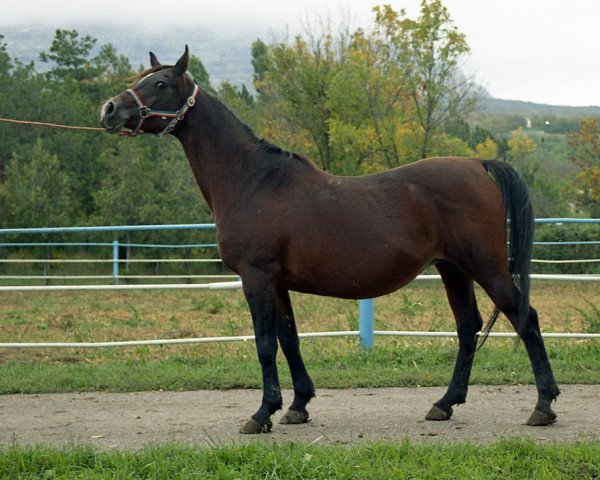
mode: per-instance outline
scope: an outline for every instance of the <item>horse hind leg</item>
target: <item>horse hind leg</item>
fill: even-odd
[[[426,416],[426,420],[448,420],[452,415],[453,411],[452,406],[465,403],[467,394],[470,375],[477,343],[477,335],[483,324],[477,305],[472,280],[456,266],[446,261],[440,261],[435,265],[442,277],[449,302],[455,318],[459,342],[459,348],[454,370],[448,389],[444,396],[434,404]]]
[[[509,320],[524,344],[531,363],[538,394],[538,399],[534,411],[526,423],[531,426],[539,426],[550,425],[556,421],[556,415],[550,405],[560,393],[548,357],[539,327],[538,315],[534,308],[530,307],[529,313],[525,321],[519,319],[519,292],[509,275],[495,277],[489,276],[480,283],[497,307]]]

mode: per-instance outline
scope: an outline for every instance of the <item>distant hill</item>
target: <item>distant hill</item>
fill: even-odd
[[[518,115],[526,117],[548,115],[559,117],[580,118],[590,116],[600,116],[600,106],[572,107],[574,106],[560,106],[513,100],[507,100],[488,97],[483,99],[478,110],[483,114],[514,115]]]
[[[520,127],[528,130],[556,134],[564,134],[578,130],[582,119],[592,116],[600,117],[600,107],[596,106],[577,107],[569,106],[560,106],[520,101],[499,99],[485,96],[480,102],[478,110],[471,117],[471,121],[495,134],[505,135]]]

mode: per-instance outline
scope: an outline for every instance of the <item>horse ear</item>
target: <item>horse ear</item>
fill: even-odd
[[[187,45],[186,44],[184,53],[181,57],[177,62],[174,67],[174,70],[177,75],[182,75],[187,71],[189,60],[189,50]]]
[[[156,56],[153,52],[149,52],[150,58],[150,63],[151,67],[156,68],[161,66],[161,64],[158,60]]]

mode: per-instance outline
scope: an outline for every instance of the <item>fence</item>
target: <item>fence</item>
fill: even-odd
[[[206,275],[122,275],[120,267],[123,263],[162,263],[179,262],[212,264],[219,263],[220,259],[211,258],[141,259],[120,258],[120,248],[189,249],[195,248],[216,249],[216,243],[184,244],[147,244],[125,243],[114,240],[110,242],[2,242],[0,246],[8,249],[32,247],[98,247],[111,249],[113,258],[103,259],[44,259],[0,258],[0,264],[106,264],[112,267],[111,275],[65,275],[61,276],[43,275],[0,275],[0,280],[42,280],[46,282],[60,280],[110,280],[112,284],[40,285],[0,285],[0,291],[110,290],[157,289],[177,289],[186,288],[216,290],[241,288],[242,284],[235,274]],[[16,235],[137,232],[144,231],[191,230],[215,230],[215,224],[181,224],[171,225],[23,228],[0,229],[0,236]],[[359,330],[342,332],[314,332],[300,336],[359,336],[363,347],[372,348],[375,336],[435,336],[439,337],[456,336],[455,332],[374,331],[374,299],[359,300]],[[254,336],[224,337],[113,342],[79,343],[62,344],[56,343],[0,343],[0,348],[49,347],[98,347],[185,343],[201,343],[219,341],[250,341]],[[531,274],[532,279],[576,281],[600,281],[600,274],[563,275],[559,274]],[[122,284],[121,280],[176,279],[188,280],[233,279],[237,280],[205,283]],[[536,220],[536,224],[600,224],[600,219],[545,218]],[[555,241],[535,242],[535,245],[575,246],[580,245],[600,245],[600,240],[587,241]],[[537,263],[600,263],[599,258],[572,260],[557,260],[533,259]],[[557,333],[543,335],[558,338],[600,338],[600,334],[585,334]],[[439,279],[439,275],[418,275],[417,280]],[[489,336],[513,336],[515,334],[493,333]]]

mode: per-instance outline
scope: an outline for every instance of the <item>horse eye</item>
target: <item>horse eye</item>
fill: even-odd
[[[159,81],[158,83],[157,81],[156,87],[160,88],[158,89],[163,89],[167,86],[165,82],[161,81]]]

